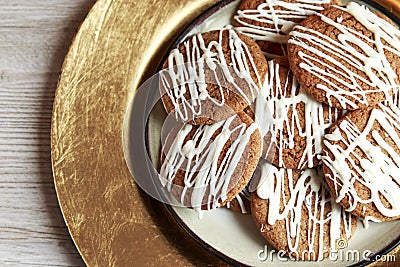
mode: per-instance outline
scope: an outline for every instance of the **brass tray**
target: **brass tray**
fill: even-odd
[[[226,264],[199,246],[175,223],[162,204],[150,198],[137,187],[132,178],[124,160],[122,137],[122,129],[125,111],[136,90],[143,81],[153,74],[170,45],[184,28],[195,18],[219,0],[170,0],[158,1],[144,0],[140,1],[126,0],[99,0],[94,6],[81,26],[65,60],[55,98],[53,112],[51,134],[51,149],[54,180],[60,206],[72,237],[87,266],[222,266]],[[396,0],[383,0],[379,3],[395,15],[400,16],[400,2]],[[390,252],[400,258],[399,246]],[[390,266],[386,263],[379,262],[372,264],[379,266]]]

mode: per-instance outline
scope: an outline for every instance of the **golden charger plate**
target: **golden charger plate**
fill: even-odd
[[[227,265],[199,246],[177,225],[162,204],[152,199],[142,192],[135,183],[125,163],[122,138],[124,116],[128,105],[141,83],[155,72],[170,45],[184,28],[195,18],[218,1],[214,0],[167,0],[161,1],[99,0],[94,6],[81,26],[65,60],[55,98],[53,111],[51,135],[53,175],[60,206],[72,238],[87,265],[92,266],[172,266]],[[400,2],[396,0],[385,0],[378,3],[400,18]],[[399,246],[390,252],[400,258]],[[386,262],[377,262],[371,265],[382,266],[391,266]]]

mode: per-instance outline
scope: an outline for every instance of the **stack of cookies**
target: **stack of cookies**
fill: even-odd
[[[346,7],[334,0],[243,0],[232,20],[233,26],[193,36],[171,51],[161,74],[160,87],[163,102],[167,112],[182,124],[168,136],[163,148],[160,176],[163,184],[182,205],[195,209],[201,214],[202,210],[212,210],[225,205],[233,209],[251,212],[261,233],[275,249],[285,251],[288,257],[303,260],[320,260],[341,248],[338,241],[348,241],[354,233],[358,220],[382,222],[400,218],[400,146],[400,111],[399,107],[400,71],[400,31],[389,19],[351,1]]]

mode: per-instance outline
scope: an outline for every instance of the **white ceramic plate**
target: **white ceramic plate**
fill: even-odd
[[[372,262],[364,259],[368,255],[373,262],[400,243],[400,220],[384,223],[370,223],[368,229],[363,228],[361,221],[353,237],[350,241],[347,248],[338,254],[338,259],[334,261],[328,259],[318,262],[294,262],[279,258],[277,254],[272,252],[272,248],[268,245],[257,229],[251,215],[231,211],[225,208],[221,208],[211,212],[205,212],[203,219],[199,219],[198,213],[193,210],[186,208],[167,206],[168,210],[180,225],[197,241],[205,248],[217,256],[234,265],[265,266],[317,266],[342,266],[354,264],[358,266]],[[239,1],[223,1],[210,9],[193,22],[174,44],[174,46],[187,37],[196,33],[219,29],[229,24]],[[160,132],[163,121],[166,115],[160,102],[155,108],[150,116],[148,128],[149,143],[152,159],[158,159],[160,148]],[[372,2],[368,2],[372,7],[384,13],[386,11]],[[268,250],[268,256],[264,253]]]

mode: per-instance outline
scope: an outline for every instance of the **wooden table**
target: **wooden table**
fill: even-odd
[[[70,238],[59,208],[53,182],[50,155],[50,127],[54,94],[64,57],[79,26],[95,1],[88,0],[0,0],[0,266],[85,266]]]

